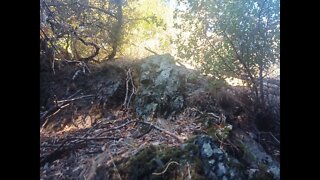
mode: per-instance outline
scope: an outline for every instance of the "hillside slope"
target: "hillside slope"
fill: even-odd
[[[280,179],[279,108],[279,93],[267,93],[269,101],[269,109],[263,112],[255,112],[248,91],[245,87],[235,87],[229,86],[224,82],[213,77],[205,76],[198,71],[179,66],[170,54],[151,56],[141,60],[120,60],[98,64],[89,64],[88,68],[80,64],[61,62],[56,64],[57,69],[54,76],[51,71],[47,61],[43,60],[41,65],[40,100],[41,104],[40,121],[40,153],[41,161],[40,173],[41,179],[221,179]]]

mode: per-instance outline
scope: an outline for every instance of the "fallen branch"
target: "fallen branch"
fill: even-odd
[[[84,98],[91,97],[95,96],[93,95],[85,95],[83,96],[82,96],[70,99],[62,100],[56,102],[61,103],[69,102],[77,100]]]
[[[60,111],[63,108],[69,105],[69,104],[65,106],[65,104],[67,104],[69,102],[82,98],[87,97],[85,96],[81,96],[81,97],[70,99],[58,101],[55,102],[57,106],[55,106],[44,112],[42,114],[40,117],[40,122],[44,120],[44,119],[48,119],[49,118]],[[67,98],[71,98],[73,97],[78,93],[82,90],[81,89],[79,90]],[[86,95],[89,96],[94,96],[92,95]],[[63,104],[60,104],[61,103]],[[48,115],[50,116],[47,116]]]
[[[166,167],[162,172],[158,173],[151,173],[154,175],[158,175],[156,176],[164,174],[167,170],[168,168],[171,164],[175,164],[180,165],[180,164],[174,161],[172,161],[168,163]]]
[[[119,129],[126,126],[131,123],[138,122],[138,120],[132,120],[134,121],[130,121],[122,125],[109,129],[108,130],[110,131]]]
[[[88,135],[89,135],[91,131],[97,127],[99,124],[100,126],[100,123],[106,118],[102,118],[102,119],[97,120],[95,124],[94,125],[90,127],[90,129],[86,131],[86,133],[81,137],[84,138]],[[111,123],[110,121],[109,123]],[[99,121],[101,122],[98,122]]]
[[[67,139],[70,140],[82,140],[86,141],[95,140],[106,140],[104,139],[113,140],[117,140],[123,137],[115,137],[117,138],[113,137],[94,137],[90,138],[89,136],[89,138],[79,137],[74,137],[72,138]]]
[[[81,89],[80,89],[73,94],[68,97],[68,99],[72,98],[77,94],[83,90]]]
[[[124,127],[131,123],[138,122],[138,120],[132,120],[134,121],[130,121],[126,123],[125,123],[122,125],[112,128],[106,130],[101,132],[96,136],[98,136],[108,131],[111,131],[119,129]]]
[[[181,143],[185,142],[182,140],[185,138],[180,137],[177,135],[168,131],[157,126],[151,124],[147,122],[139,121],[137,122],[140,123],[148,125],[154,128],[155,129],[156,129],[169,135],[175,138]]]
[[[47,119],[46,120],[41,127],[40,132],[42,132],[44,128],[49,121],[50,117],[51,117],[58,113],[59,111],[60,113],[60,110],[70,105],[70,103],[68,104],[64,104],[66,105],[59,106],[52,108],[53,109],[50,111],[54,111],[53,113],[46,117],[46,115],[47,115],[49,111],[43,115],[41,119],[39,120],[42,121],[43,119]]]

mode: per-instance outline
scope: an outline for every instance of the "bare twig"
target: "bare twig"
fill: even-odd
[[[188,180],[189,180],[193,179],[191,178],[190,167],[190,166],[188,162],[187,163],[188,176]]]
[[[106,130],[99,133],[97,136],[99,136],[104,133],[110,131],[116,130],[124,127],[131,123],[138,122],[138,120],[132,120],[134,121],[130,121],[126,123],[125,123],[122,125],[112,128]]]
[[[83,68],[90,74],[91,72],[87,64],[84,62],[83,64]]]
[[[44,128],[47,124],[49,121],[50,117],[54,116],[56,114],[62,109],[70,105],[70,102],[69,104],[61,105],[63,106],[54,107],[53,111],[54,110],[55,110],[52,114],[46,117],[45,117],[48,113],[50,111],[47,111],[47,112],[44,117],[43,115],[41,120],[40,118],[40,122],[42,119],[46,119],[46,120],[43,124],[40,130],[40,132],[42,132]]]
[[[162,172],[158,173],[151,173],[154,175],[158,175],[156,176],[164,174],[167,170],[168,168],[171,164],[175,164],[180,165],[179,163],[175,161],[172,161],[168,163],[166,167]]]
[[[132,73],[130,69],[128,70],[130,70],[129,75],[129,76],[131,83],[132,87],[132,91],[127,104],[127,109],[129,107],[131,100],[131,99],[134,93],[135,95],[136,93],[136,87],[135,87],[133,82]]]
[[[97,121],[101,120],[99,121],[102,121],[106,118],[103,118],[98,120],[97,119],[96,123],[92,126],[91,127],[88,131],[87,129],[87,132],[81,137],[84,138],[89,134],[91,134],[89,133],[99,125],[101,124],[97,122]]]
[[[146,47],[143,48],[150,52],[156,55],[160,55],[159,54],[152,50]]]
[[[77,94],[83,90],[80,89],[73,94],[68,97],[68,99],[72,98]]]
[[[77,64],[82,62],[83,61],[72,60],[60,59],[60,61],[66,62],[72,64]]]
[[[137,122],[140,120],[133,120],[131,121],[130,121],[122,125],[112,128],[108,129],[108,131],[116,130],[126,126],[131,123]]]
[[[52,41],[46,34],[42,29],[40,26],[40,31],[42,32],[46,39],[47,40],[48,40],[54,50],[59,54],[60,54],[60,53],[56,47],[53,43]],[[55,74],[54,63],[54,58],[53,56],[52,60],[51,64],[52,62],[52,68],[53,74]],[[54,53],[53,54],[54,56]]]
[[[62,100],[56,102],[61,103],[69,102],[77,100],[84,98],[91,97],[95,96],[93,95],[85,95],[83,96],[82,96],[70,99]]]
[[[128,109],[130,104],[131,99],[134,93],[135,95],[136,93],[136,87],[134,85],[132,76],[132,72],[130,68],[129,68],[127,72],[126,85],[126,94],[125,99],[123,105],[125,109]],[[129,98],[128,100],[129,83],[130,80],[131,82],[132,88],[130,97]]]
[[[215,113],[207,113],[207,114],[212,116],[219,120],[220,120],[220,117],[219,116],[214,114]]]
[[[156,129],[169,135],[175,138],[181,143],[183,143],[183,138],[178,136],[178,135],[175,134],[168,131],[157,126],[151,124],[147,122],[139,121],[138,123],[146,124],[154,128],[155,129]]]
[[[126,108],[128,93],[128,82],[129,80],[128,75],[130,68],[127,73],[126,84],[126,92],[125,99],[123,104],[124,108]]]
[[[279,144],[280,144],[280,142],[270,131],[271,138],[272,136],[274,140]]]
[[[72,80],[76,80],[74,79],[80,74],[78,73],[83,72],[81,70],[77,70],[74,75],[73,74]]]
[[[270,132],[257,132],[260,134],[268,134],[278,143],[276,144],[280,144],[280,141]]]
[[[123,137],[94,137],[90,138],[92,137],[87,138],[81,137],[73,137],[68,139],[69,140],[82,140],[86,141],[95,140],[103,140],[107,139],[112,140],[117,140]]]
[[[49,113],[49,110],[45,111],[45,112],[42,112],[42,113],[40,112],[40,114],[41,116],[40,116],[40,121],[42,121],[47,115]],[[56,107],[55,107],[56,108]],[[42,115],[41,114],[42,114]]]

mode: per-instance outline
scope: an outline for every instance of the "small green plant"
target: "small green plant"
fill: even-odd
[[[195,73],[190,73],[192,74],[188,74],[186,78],[187,83],[188,82],[195,83],[196,79],[197,81],[198,75]]]

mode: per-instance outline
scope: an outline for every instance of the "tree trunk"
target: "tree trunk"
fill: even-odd
[[[262,63],[259,63],[259,84],[260,88],[259,86],[260,92],[260,102],[263,107],[265,104],[264,92],[263,83],[263,70]]]
[[[112,51],[110,55],[108,56],[108,60],[110,60],[114,58],[118,50],[118,48],[120,40],[121,33],[123,21],[123,16],[121,0],[116,0],[117,8],[117,24],[116,24],[114,29],[112,33],[113,34],[114,34],[112,46]]]

